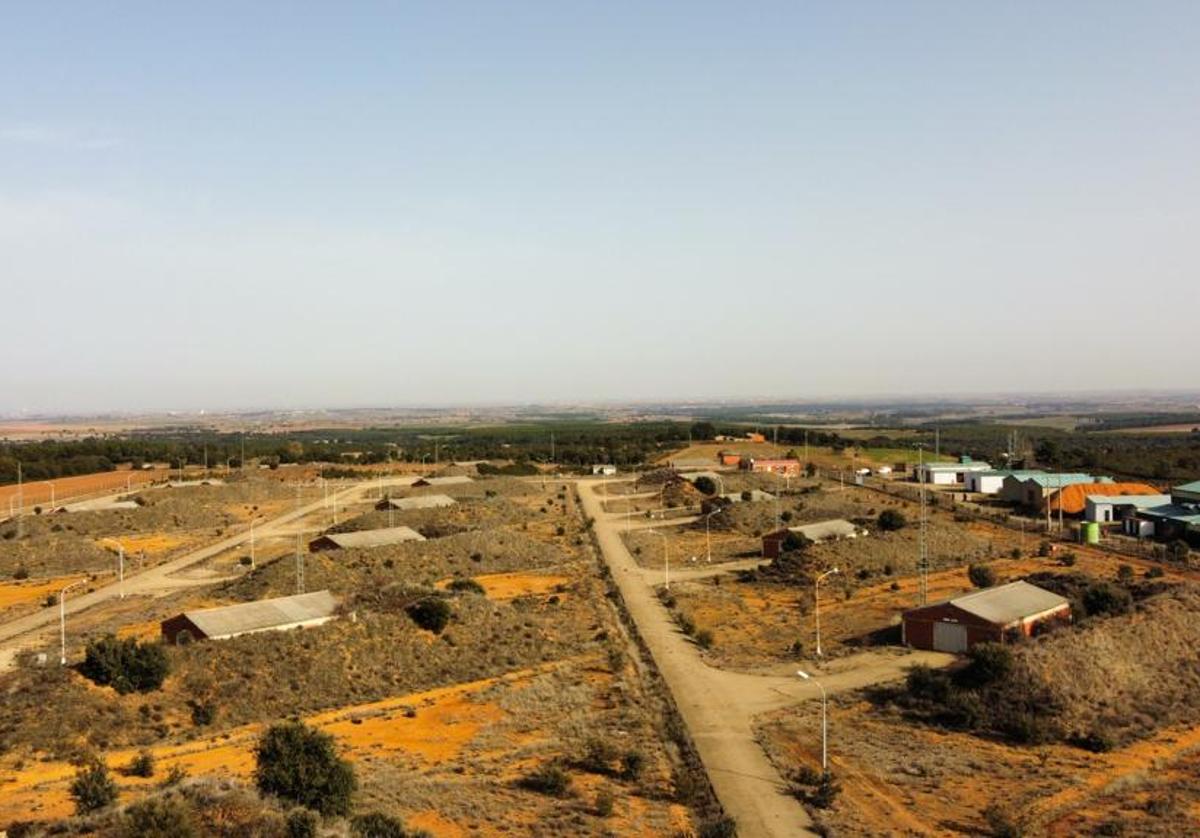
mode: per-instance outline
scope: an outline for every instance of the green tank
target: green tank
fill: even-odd
[[[1100,525],[1096,522],[1086,522],[1081,525],[1080,532],[1080,542],[1087,544],[1098,544],[1100,541]]]

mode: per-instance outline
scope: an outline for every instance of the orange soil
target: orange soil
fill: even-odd
[[[97,541],[98,546],[109,548],[114,540],[122,545],[127,555],[134,554],[144,551],[148,556],[168,552],[185,543],[187,539],[176,534],[157,533],[130,535],[112,539],[106,538]]]
[[[531,678],[552,665],[491,678],[329,711],[308,717],[305,722],[333,734],[347,758],[358,760],[382,754],[408,753],[428,766],[456,757],[485,725],[499,721],[505,713],[492,703],[476,703],[471,697],[497,682],[520,682]],[[0,825],[17,819],[69,817],[73,810],[67,787],[76,770],[68,763],[55,761],[35,762],[18,768],[9,758],[0,773]],[[204,740],[152,748],[160,778],[172,765],[179,765],[190,776],[209,774],[249,778],[254,770],[253,750],[263,725],[253,724],[228,730]],[[113,771],[126,802],[140,788],[158,781],[124,776]],[[107,753],[106,760],[114,770],[128,764],[137,751],[124,750]],[[406,716],[410,708],[416,712],[413,718]]]
[[[20,581],[0,584],[0,608],[5,608],[24,603],[43,600],[50,594],[56,594],[64,587],[70,583],[88,578],[85,574],[44,579]]]
[[[554,592],[556,588],[569,582],[568,576],[542,575],[519,572],[511,572],[477,576],[472,578],[483,587],[487,596],[492,599],[508,599],[530,595],[540,595]],[[443,579],[436,583],[437,588],[445,588],[452,579]]]
[[[57,478],[52,481],[55,499],[57,503],[82,495],[110,491],[116,492],[125,489],[128,484],[136,487],[153,481],[166,479],[172,472],[165,470],[123,470],[70,477]],[[47,506],[51,500],[51,486],[47,481],[25,482],[20,493],[27,511],[36,505]],[[18,487],[14,485],[0,486],[0,508],[7,514],[9,498],[18,496]]]

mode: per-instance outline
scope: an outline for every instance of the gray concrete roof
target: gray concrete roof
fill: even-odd
[[[401,498],[387,498],[379,503],[377,507],[385,509],[389,506],[394,509],[399,510],[425,509],[451,506],[457,503],[453,498],[443,494],[432,494]]]
[[[343,549],[376,547],[412,541],[425,541],[424,536],[407,526],[337,533],[326,533],[315,541],[329,540],[338,547]]]
[[[338,602],[327,589],[317,592],[245,603],[203,610],[184,612],[184,616],[209,638],[217,638],[303,623],[332,616]]]
[[[1169,495],[1156,494],[1154,495],[1087,495],[1086,501],[1095,505],[1108,504],[1116,506],[1132,506],[1138,509],[1142,509],[1171,504],[1171,499]]]
[[[1026,582],[1017,581],[1011,583],[982,590],[949,600],[952,605],[996,625],[1004,625],[1069,604],[1066,598]]]
[[[464,475],[451,475],[453,476],[429,477],[422,478],[426,484],[437,486],[440,485],[452,485],[469,483],[474,482],[470,476]]]
[[[832,519],[825,521],[811,524],[789,527],[789,531],[798,533],[815,542],[835,538],[856,536],[860,529],[850,522],[843,519]]]

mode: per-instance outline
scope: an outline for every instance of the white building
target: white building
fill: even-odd
[[[615,465],[609,464],[597,464],[592,466],[592,475],[611,476],[617,474],[617,469]]]
[[[1085,502],[1085,520],[1091,522],[1107,523],[1135,517],[1137,511],[1171,504],[1171,495],[1155,494],[1157,495],[1087,495]]]
[[[1000,492],[1005,478],[1009,476],[1014,476],[1021,479],[1045,473],[1039,470],[989,470],[972,472],[965,475],[965,491],[982,494],[996,494]]]
[[[969,458],[963,458],[963,462],[935,462],[919,465],[914,471],[914,478],[919,482],[924,482],[935,485],[956,485],[965,483],[969,473],[992,471],[991,465],[981,461],[973,461]]]

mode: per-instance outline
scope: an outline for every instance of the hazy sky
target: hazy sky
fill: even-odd
[[[628,3],[605,2],[252,3],[6,3],[0,33],[0,411],[387,405],[702,397],[798,396],[1194,386],[1200,269],[1200,10],[1198,2]]]

